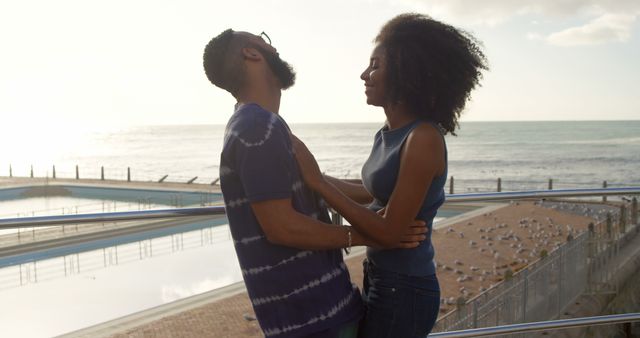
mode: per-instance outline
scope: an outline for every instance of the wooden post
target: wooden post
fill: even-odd
[[[12,172],[12,167],[10,164],[9,173],[9,177],[13,177]]]
[[[104,177],[104,166],[101,166],[101,179],[103,182],[105,178]]]
[[[56,179],[56,172],[55,165],[53,165],[52,175],[53,179]]]
[[[603,188],[607,188],[607,181],[603,181]],[[602,199],[602,201],[606,202],[607,201],[607,197],[605,196],[603,196]]]
[[[449,192],[452,196],[454,193],[454,178],[452,175],[450,178],[450,192]]]
[[[553,179],[549,179],[548,188],[548,190],[553,190]]]
[[[33,165],[31,165],[30,173],[30,177],[33,178],[34,178],[33,167]]]
[[[79,169],[78,165],[75,166],[76,172],[76,180],[79,180]]]
[[[632,200],[631,215],[631,220],[632,224],[637,225],[638,223],[638,202],[636,197],[635,196]]]
[[[498,178],[497,183],[497,192],[501,192],[502,188],[501,190],[501,178]]]
[[[127,167],[127,181],[130,182],[131,182],[131,178],[130,167]]]

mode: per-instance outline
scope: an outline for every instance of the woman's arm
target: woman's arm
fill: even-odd
[[[302,142],[294,138],[294,149],[305,180],[310,187],[320,193],[326,201],[354,226],[360,232],[383,247],[390,247],[397,242],[408,229],[416,216],[433,179],[444,170],[444,144],[438,131],[430,125],[422,124],[413,130],[408,137],[402,150],[400,167],[396,185],[386,207],[385,214],[381,216],[351,200],[329,181],[322,176],[313,156]]]
[[[377,243],[373,242],[356,230],[350,231],[351,227],[331,225],[325,223],[300,213],[293,208],[291,198],[270,200],[250,204],[252,209],[267,239],[271,243],[309,250],[319,250],[332,249],[363,245],[376,247]],[[407,233],[392,247],[401,248],[409,248],[416,247],[425,237],[426,229],[423,222],[414,222]]]
[[[372,202],[373,198],[369,192],[366,189],[362,183],[357,183],[343,180],[333,177],[324,174],[325,179],[332,184],[344,194],[351,199],[358,203],[363,204],[368,204]]]

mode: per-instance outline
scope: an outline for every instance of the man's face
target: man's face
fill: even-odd
[[[275,48],[265,41],[262,37],[252,34],[242,32],[247,35],[247,38],[250,46],[257,49],[263,56],[272,72],[279,81],[281,85],[281,89],[287,89],[294,85],[296,75],[291,65],[285,61],[281,59]]]

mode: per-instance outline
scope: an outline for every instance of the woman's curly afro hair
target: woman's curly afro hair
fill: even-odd
[[[389,102],[406,104],[412,113],[423,119],[439,124],[445,132],[455,134],[459,117],[472,91],[482,77],[481,71],[488,69],[487,60],[480,47],[481,43],[468,33],[421,14],[409,13],[398,15],[383,26],[375,41],[383,49],[386,60],[387,85]]]

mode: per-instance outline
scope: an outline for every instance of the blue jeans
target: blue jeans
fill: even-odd
[[[434,325],[437,318],[440,304],[440,289],[436,275],[424,276],[410,276],[383,270],[365,260],[364,265],[363,298],[367,309],[359,331],[359,336],[363,338],[403,338],[417,337],[424,338],[429,334]]]

